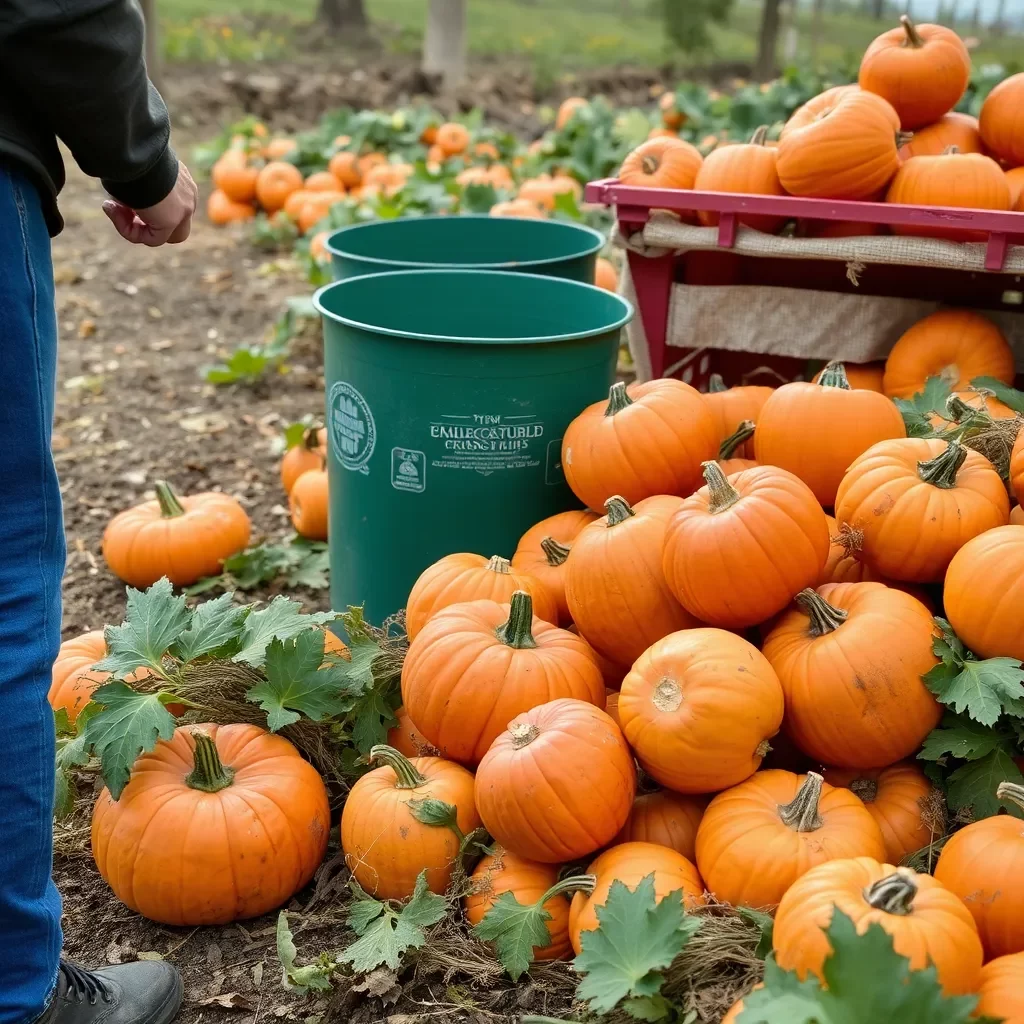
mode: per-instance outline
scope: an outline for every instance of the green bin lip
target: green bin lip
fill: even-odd
[[[537,219],[536,223],[541,231],[548,230],[553,226],[572,229],[590,237],[592,244],[573,254],[526,261],[510,261],[494,263],[448,263],[408,261],[367,256],[349,252],[335,244],[340,237],[351,233],[379,227],[392,222],[377,220],[343,227],[333,232],[326,241],[325,250],[333,256],[373,265],[413,270],[506,270],[519,267],[541,267],[586,257],[599,252],[606,243],[605,236],[595,229],[583,224]],[[434,214],[416,218],[417,222],[440,222],[449,223],[454,220],[465,221],[492,221],[496,219],[487,214],[443,215]]]
[[[589,284],[568,279],[533,274],[491,270],[447,268],[443,269],[402,270],[344,279],[324,285],[314,293],[312,300],[315,308],[322,316],[351,328],[391,337],[422,341],[461,344],[481,344],[496,345],[556,343],[597,337],[622,328],[633,318],[634,310],[632,304],[619,295]],[[499,338],[475,336],[456,337],[441,335],[429,335],[379,326],[347,318],[325,307],[322,298],[327,292],[348,287],[367,286],[370,280],[393,279],[396,284],[411,277],[440,276],[456,274],[464,278],[477,275],[530,281],[557,282],[556,287],[570,287],[595,291],[619,301],[623,313],[617,320],[602,326],[578,333],[515,338]]]

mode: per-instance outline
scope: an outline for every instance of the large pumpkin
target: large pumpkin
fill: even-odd
[[[626,157],[619,172],[619,180],[625,185],[636,187],[650,187],[676,189],[692,189],[703,161],[700,151],[693,145],[679,138],[659,137],[644,142]]]
[[[867,562],[863,556],[863,534],[846,523],[839,524],[833,516],[826,516],[830,533],[830,547],[826,562],[819,579],[819,584],[880,581],[881,577]]]
[[[625,736],[645,771],[667,788],[684,793],[713,793],[743,781],[756,771],[782,721],[784,706],[782,689],[770,664],[754,646],[733,633],[718,629],[700,628],[676,632],[655,643],[641,655],[623,682],[618,701],[618,716]]]
[[[581,700],[561,699],[544,704],[515,718],[494,742],[478,767],[475,784],[476,803],[486,828],[498,843],[519,855],[543,863],[561,863],[590,854],[612,840],[628,818],[635,794],[636,778],[632,756],[619,728],[605,712]]]
[[[896,864],[927,846],[942,835],[945,827],[944,800],[925,775],[913,762],[901,762],[888,767],[877,769],[848,769],[826,768],[823,773],[826,783],[849,789],[861,799],[880,827],[885,844],[885,859]]]
[[[854,793],[824,784],[820,775],[809,772],[805,778],[783,770],[765,770],[712,799],[698,829],[696,849],[698,867],[709,891],[722,902],[764,909],[777,905],[791,885],[811,868],[825,861],[856,856],[884,857],[884,845],[878,825]]]
[[[940,582],[954,554],[974,537],[1008,522],[1009,504],[1005,486],[993,465],[982,455],[958,442],[918,438],[904,438],[877,443],[855,461],[840,484],[835,505],[837,519],[859,532],[864,556],[885,578],[913,582]]]
[[[780,139],[796,130],[818,122],[832,113],[839,99],[848,94],[860,92],[858,84],[848,84],[831,87],[812,97],[797,109],[784,124],[780,133]],[[891,121],[894,131],[899,130],[899,118],[891,108]]]
[[[928,24],[915,25],[906,13],[900,17],[901,27],[883,33],[870,44],[863,57],[858,76],[861,88],[886,98],[899,115],[901,127],[906,131],[912,131],[930,124],[951,110],[964,94],[970,77],[971,61],[965,44],[955,32],[940,25]]]
[[[983,103],[979,119],[980,131],[985,146],[998,158],[1013,167],[1024,165],[1024,73],[1017,73],[1005,79],[993,88]]]
[[[597,514],[588,510],[559,513],[543,520],[528,530],[521,538],[510,563],[514,570],[533,576],[545,586],[558,605],[558,624],[567,625],[572,621],[565,600],[564,585],[565,564],[572,543],[583,528],[598,518]]]
[[[961,153],[982,153],[984,149],[980,134],[978,119],[968,114],[951,112],[944,115],[933,123],[914,131],[912,138],[900,148],[900,157],[905,160],[919,156],[938,156],[951,146],[956,146]]]
[[[1024,1024],[1024,952],[994,958],[982,967],[978,992],[979,999],[975,1015],[1002,1020],[1004,1024]]]
[[[943,602],[947,618],[964,644],[980,658],[1007,657],[1024,661],[1024,526],[1006,525],[987,532],[966,543],[951,560],[944,581]]]
[[[627,821],[615,839],[615,843],[642,842],[668,847],[681,854],[690,861],[694,861],[696,832],[707,804],[707,798],[702,796],[682,795],[666,789],[637,795]]]
[[[508,603],[515,591],[525,591],[532,596],[535,614],[549,623],[556,623],[558,618],[557,602],[548,589],[539,579],[527,573],[513,569],[508,559],[496,555],[488,559],[476,554],[458,553],[443,557],[429,567],[419,576],[410,593],[406,610],[406,629],[410,640],[414,639],[433,615],[454,604],[480,600]]]
[[[898,339],[887,360],[883,385],[885,394],[890,397],[909,398],[923,390],[929,377],[940,376],[954,391],[966,389],[976,377],[992,376],[1008,384],[1013,383],[1015,371],[1013,352],[999,328],[984,316],[967,309],[943,309],[917,322]]]
[[[577,537],[567,562],[565,578],[566,599],[573,621],[583,637],[598,651],[617,664],[630,665],[654,642],[673,632],[700,624],[676,601],[665,578],[662,562],[667,523],[683,502],[680,498],[665,496],[649,497],[632,507],[617,495],[607,502],[608,515],[585,528]]]
[[[666,847],[644,842],[629,842],[609,848],[590,864],[587,872],[597,880],[592,893],[577,892],[571,902],[569,927],[573,949],[579,954],[582,947],[581,933],[598,928],[599,923],[597,910],[606,903],[613,883],[618,881],[633,891],[648,875],[652,875],[657,903],[670,894],[681,891],[684,904],[687,909],[692,909],[705,903],[704,886],[695,866],[683,855]]]
[[[755,452],[758,463],[781,467],[796,475],[808,485],[822,506],[833,506],[838,487],[847,469],[854,460],[878,441],[907,436],[903,419],[893,403],[875,392],[851,389],[841,363],[833,363],[821,374],[817,383],[793,382],[778,388],[762,408],[755,437]]]
[[[787,732],[803,752],[822,762],[850,768],[884,767],[912,754],[941,717],[941,709],[920,678],[939,662],[931,650],[935,626],[929,610],[913,596],[879,583],[827,584],[798,594],[796,606],[782,615],[764,641],[763,652],[778,674],[785,694]]]
[[[131,909],[152,920],[175,926],[207,926],[260,916],[284,904],[312,878],[326,851],[330,822],[327,791],[319,775],[287,740],[249,724],[205,725],[178,728],[170,741],[160,741],[135,762],[130,781],[116,802],[105,788],[95,803],[92,821],[92,850],[98,871],[120,900]]]
[[[458,861],[460,841],[453,828],[424,822],[417,808],[427,799],[450,805],[459,831],[465,836],[481,825],[474,801],[474,776],[460,765],[435,757],[406,758],[388,746],[372,747],[369,759],[381,766],[360,777],[350,790],[342,812],[340,836],[347,866],[364,890],[379,899],[405,899],[413,893],[418,875],[425,870],[429,888],[436,893],[446,892]]]
[[[249,542],[251,525],[248,515],[236,498],[221,492],[206,492],[180,498],[165,481],[158,481],[155,486],[156,498],[119,513],[107,523],[102,542],[103,555],[112,572],[126,583],[141,589],[150,586],[165,575],[175,586],[188,586],[203,577],[217,575],[222,571],[222,561],[244,549]]]
[[[439,749],[441,756],[472,765],[478,762],[515,716],[560,697],[576,698],[604,708],[605,688],[601,670],[589,645],[581,637],[532,616],[532,600],[525,591],[513,593],[510,605],[484,600],[453,605],[434,616],[411,643],[402,668],[402,706],[428,741]]]
[[[777,911],[772,941],[778,965],[803,977],[812,974],[822,977],[823,963],[832,951],[825,931],[836,907],[852,920],[860,935],[872,924],[878,924],[891,935],[895,952],[909,959],[912,971],[934,964],[944,992],[951,996],[976,992],[982,965],[982,948],[977,929],[962,902],[936,878],[865,856],[823,863],[802,876],[783,897]]]
[[[702,398],[714,417],[717,440],[720,445],[735,432],[744,421],[751,421],[756,425],[761,409],[774,390],[771,386],[745,385],[727,388],[720,374],[712,374],[709,379],[708,391]],[[734,454],[740,457],[754,458],[754,443],[748,439],[742,447],[735,450]]]
[[[953,834],[943,848],[935,869],[935,877],[963,900],[977,925],[987,959],[1024,951],[1024,915],[1020,912],[1024,901],[1024,824],[1020,817],[1000,814],[971,823]],[[996,789],[998,797],[1024,810],[1024,786],[1005,782]]]
[[[836,95],[832,103],[821,112],[817,118],[783,133],[777,151],[777,168],[781,183],[788,193],[799,196],[854,200],[874,198],[885,188],[899,168],[897,115],[885,100],[871,93],[860,90],[849,90]]]
[[[707,485],[683,501],[666,528],[663,565],[667,584],[682,606],[699,620],[735,630],[757,624],[785,608],[799,590],[818,581],[829,550],[828,522],[812,490],[791,472],[765,464],[726,478],[716,463],[708,461],[703,468]]]
[[[575,495],[587,506],[600,511],[611,496],[620,494],[630,505],[653,495],[688,495],[699,483],[701,462],[714,457],[719,441],[713,416],[700,394],[688,385],[670,378],[627,386],[620,382],[612,386],[608,401],[592,404],[571,422],[565,432],[562,444],[562,462],[566,478]]]

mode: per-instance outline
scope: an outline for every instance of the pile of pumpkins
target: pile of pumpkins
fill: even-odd
[[[464,907],[476,922],[503,892],[548,910],[550,943],[533,951],[539,960],[577,953],[615,879],[631,887],[653,872],[657,898],[679,890],[691,908],[708,899],[778,911],[774,948],[782,966],[819,973],[828,947],[821,930],[837,903],[862,926],[877,919],[916,968],[933,961],[947,993],[973,993],[1010,963],[1018,981],[1015,1012],[1024,1012],[1023,830],[1018,819],[1001,815],[969,824],[948,840],[933,877],[895,866],[946,834],[945,803],[913,759],[944,711],[920,678],[936,665],[933,591],[944,582],[944,613],[977,656],[1024,658],[1024,526],[1010,524],[1010,496],[995,465],[957,440],[909,438],[892,397],[917,393],[930,376],[944,376],[975,416],[998,416],[997,402],[967,387],[975,375],[1013,380],[1012,353],[997,327],[973,312],[948,310],[921,321],[899,340],[884,368],[827,366],[814,382],[722,389],[704,395],[675,379],[612,387],[608,398],[580,412],[563,437],[563,466],[583,510],[559,514],[527,530],[512,558],[457,552],[428,567],[409,593],[400,721],[348,797],[340,831],[347,862],[362,887],[383,898],[406,898],[423,869],[437,892],[451,882],[462,839],[482,826],[501,848],[476,866]],[[1023,433],[1014,446],[1010,478],[1017,499],[1024,498]],[[999,795],[1024,807],[1024,788],[1008,783]],[[1009,1016],[1006,1001],[985,1011]]]
[[[999,211],[1024,210],[1024,73],[1014,74],[997,85],[985,99],[978,118],[953,111],[968,86],[971,63],[966,45],[953,30],[934,24],[916,25],[904,14],[900,27],[884,33],[868,47],[861,64],[858,84],[832,87],[801,106],[783,126],[778,140],[768,141],[765,130],[759,130],[748,144],[721,144],[705,158],[695,146],[666,132],[643,143],[625,159],[619,177],[623,184],[644,187],[885,202],[919,206],[957,207]],[[923,235],[957,241],[985,240],[982,231],[906,224],[892,226],[895,233]],[[866,223],[833,221],[806,225],[809,234],[836,236],[880,233],[884,228]],[[740,224],[771,234],[781,228],[786,218],[747,214],[739,217]],[[700,223],[718,224],[717,212],[700,211]]]

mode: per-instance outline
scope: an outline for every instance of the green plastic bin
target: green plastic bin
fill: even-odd
[[[538,219],[464,215],[412,217],[376,221],[342,228],[331,235],[325,245],[331,255],[334,280],[398,270],[431,269],[507,270],[561,277],[593,283],[597,256],[605,241],[601,233],[582,225]]]
[[[585,406],[606,396],[614,378],[620,331],[632,316],[632,306],[614,293],[562,278],[504,272],[428,270],[395,272],[351,278],[324,287],[313,297],[324,323],[326,406],[329,451],[331,596],[334,609],[363,604],[368,620],[378,623],[404,606],[417,575],[438,558],[457,551],[511,557],[521,533],[542,518],[580,505],[566,484],[561,465],[561,440],[566,426]]]

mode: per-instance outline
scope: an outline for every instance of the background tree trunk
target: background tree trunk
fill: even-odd
[[[781,10],[781,22],[780,33],[782,38],[783,66],[787,68],[793,65],[796,61],[799,42],[799,31],[797,22],[798,12],[798,0],[785,0]]]
[[[441,74],[444,89],[450,89],[464,81],[466,66],[466,0],[429,0],[423,55],[423,70],[430,74]]]
[[[1005,26],[1005,12],[1006,0],[999,0],[998,6],[993,24],[993,29],[1003,29]]]
[[[754,69],[754,76],[759,81],[767,81],[774,77],[775,67],[776,44],[779,31],[780,13],[780,0],[763,0],[762,18],[760,27],[757,57]]]
[[[881,20],[885,13],[885,0],[872,0],[871,11],[873,18],[877,20]]]
[[[812,16],[810,32],[810,57],[812,68],[816,67],[818,58],[823,28],[825,0],[813,0]]]
[[[367,34],[369,25],[364,6],[364,0],[319,0],[316,17],[317,22],[325,26],[332,35],[339,35],[344,32],[356,34]]]
[[[141,0],[141,7],[145,24],[145,56],[148,74],[150,79],[159,90],[162,86],[162,64],[157,13],[156,8],[156,0]]]

